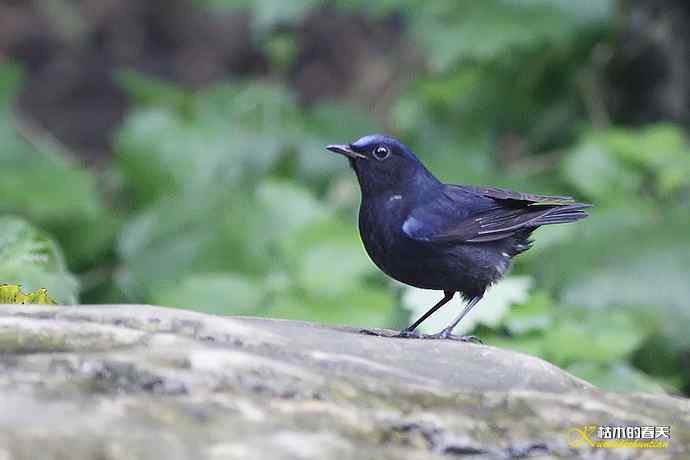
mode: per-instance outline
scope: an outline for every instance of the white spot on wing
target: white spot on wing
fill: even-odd
[[[500,254],[504,257],[509,257],[509,254],[505,252],[503,252]]]
[[[402,196],[398,194],[391,196],[388,201],[390,202],[403,199],[402,198]]]
[[[417,235],[418,230],[422,227],[422,223],[414,217],[410,216],[405,221],[402,226],[402,231],[411,237],[415,238],[419,238],[418,233]]]

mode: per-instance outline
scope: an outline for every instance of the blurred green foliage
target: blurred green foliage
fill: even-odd
[[[668,123],[634,128],[612,125],[600,101],[600,72],[593,50],[613,36],[615,4],[609,1],[524,0],[460,1],[262,1],[196,0],[202,6],[249,13],[254,38],[282,72],[300,52],[295,28],[317,9],[327,6],[344,15],[361,14],[373,21],[400,14],[407,39],[417,44],[428,65],[402,76],[384,120],[375,120],[364,109],[326,101],[305,108],[285,82],[268,79],[225,82],[195,92],[130,72],[121,72],[116,79],[134,104],[114,139],[114,163],[100,176],[80,166],[56,145],[25,131],[11,113],[20,75],[13,66],[0,66],[0,166],[0,209],[20,216],[0,219],[0,282],[21,284],[31,290],[44,287],[61,302],[75,302],[78,285],[65,269],[58,248],[26,220],[52,234],[64,249],[70,267],[82,278],[82,300],[148,302],[221,314],[261,315],[365,326],[400,327],[410,319],[394,289],[365,256],[354,225],[358,191],[345,161],[322,150],[327,143],[348,141],[390,125],[444,181],[509,187],[537,193],[571,194],[595,204],[590,220],[537,231],[535,248],[518,258],[514,272],[535,277],[528,300],[500,314],[499,320],[475,329],[488,343],[537,354],[599,385],[617,390],[690,391],[690,316],[690,148],[685,131]]]
[[[19,89],[22,73],[14,66],[5,65],[0,67],[0,168],[2,175],[0,182],[0,212],[10,212],[22,215],[46,230],[58,236],[71,265],[77,269],[101,260],[115,236],[116,219],[113,213],[106,207],[95,175],[72,160],[60,146],[51,139],[33,135],[31,128],[17,123],[13,114],[12,103]]]
[[[129,116],[117,139],[117,166],[135,209],[118,237],[117,251],[122,263],[116,279],[122,291],[131,299],[227,314],[256,314],[356,324],[387,325],[391,320],[394,304],[380,280],[366,281],[375,271],[362,254],[348,221],[314,193],[335,173],[347,167],[321,150],[330,139],[344,135],[354,137],[376,125],[364,115],[323,105],[304,112],[289,91],[275,85],[260,83],[222,84],[191,95],[139,77],[125,74],[121,79],[140,105]]]

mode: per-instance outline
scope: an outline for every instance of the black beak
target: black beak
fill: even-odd
[[[353,150],[349,145],[345,144],[339,145],[329,145],[325,148],[328,150],[336,153],[341,154],[353,159],[360,158],[366,159],[367,157]]]

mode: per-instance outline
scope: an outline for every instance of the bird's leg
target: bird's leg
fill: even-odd
[[[415,331],[418,326],[430,316],[454,297],[455,291],[444,291],[444,297],[416,321],[398,334],[397,337],[406,338],[419,338],[420,334]]]
[[[482,295],[471,298],[461,313],[454,319],[452,323],[445,328],[439,333],[428,336],[428,338],[441,339],[451,339],[466,342],[484,343],[480,339],[474,336],[465,336],[457,337],[452,335],[452,331],[457,325],[471,310],[482,298]]]

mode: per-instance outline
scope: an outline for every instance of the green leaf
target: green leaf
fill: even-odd
[[[40,289],[46,289],[59,302],[65,304],[77,303],[78,283],[66,269],[61,252],[56,244],[44,234],[26,222],[18,218],[4,215],[0,217],[0,283],[18,285],[29,291],[36,291]]]

